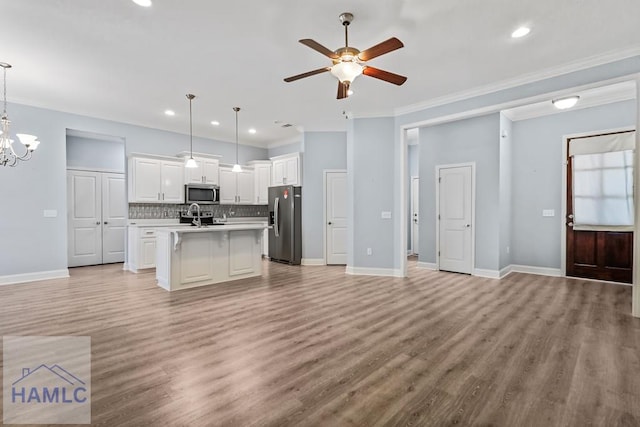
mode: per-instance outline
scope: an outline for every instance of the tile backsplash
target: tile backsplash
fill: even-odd
[[[129,203],[129,219],[160,219],[179,218],[181,213],[186,213],[189,205],[133,203]],[[268,205],[201,205],[201,212],[212,212],[215,217],[223,217],[223,214],[230,218],[237,217],[268,217]]]

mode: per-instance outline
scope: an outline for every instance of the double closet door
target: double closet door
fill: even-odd
[[[68,232],[68,267],[124,262],[125,235],[127,214],[127,209],[124,174],[73,170],[67,170]]]

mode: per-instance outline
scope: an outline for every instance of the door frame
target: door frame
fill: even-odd
[[[635,126],[629,126],[617,128],[563,135],[562,140],[562,156],[561,160],[562,168],[561,208],[560,217],[560,271],[561,277],[566,277],[566,227],[567,205],[567,165],[568,167],[567,157],[568,141],[571,139],[582,138],[602,134],[635,131]],[[628,285],[616,282],[611,282],[623,285]],[[594,279],[583,279],[586,280],[596,280]],[[634,204],[638,204],[634,199]]]
[[[323,207],[322,211],[323,219],[323,252],[322,265],[327,265],[327,217],[326,213],[327,207],[327,177],[328,173],[343,173],[347,174],[347,169],[323,169]]]
[[[440,203],[439,199],[440,195],[440,187],[438,181],[441,169],[445,169],[461,167],[471,167],[471,222],[472,226],[471,243],[471,276],[475,275],[475,252],[476,218],[476,162],[468,162],[464,163],[435,165],[435,178],[434,183],[436,187],[435,197],[436,215],[436,270],[440,271],[440,258],[438,254],[440,250],[440,223],[438,217],[440,210]]]

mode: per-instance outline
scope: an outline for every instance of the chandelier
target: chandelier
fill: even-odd
[[[0,165],[13,167],[17,165],[19,161],[26,161],[30,159],[34,150],[36,150],[40,142],[36,136],[25,134],[18,134],[16,135],[24,147],[24,153],[19,156],[13,148],[14,140],[10,138],[9,128],[10,124],[7,113],[6,78],[7,69],[13,67],[9,64],[0,62],[0,67],[3,67],[3,80],[4,84],[3,89],[3,111],[0,119],[1,123],[0,140]]]

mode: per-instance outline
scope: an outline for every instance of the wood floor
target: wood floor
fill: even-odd
[[[92,340],[92,418],[95,426],[227,426],[348,425],[618,426],[640,425],[640,320],[630,317],[631,287],[515,273],[500,281],[412,268],[409,280],[345,275],[341,267],[294,267],[265,262],[265,277],[171,293],[156,287],[153,272],[136,275],[121,270],[121,265],[72,269],[70,279],[0,287],[0,334],[5,335],[90,335]]]

